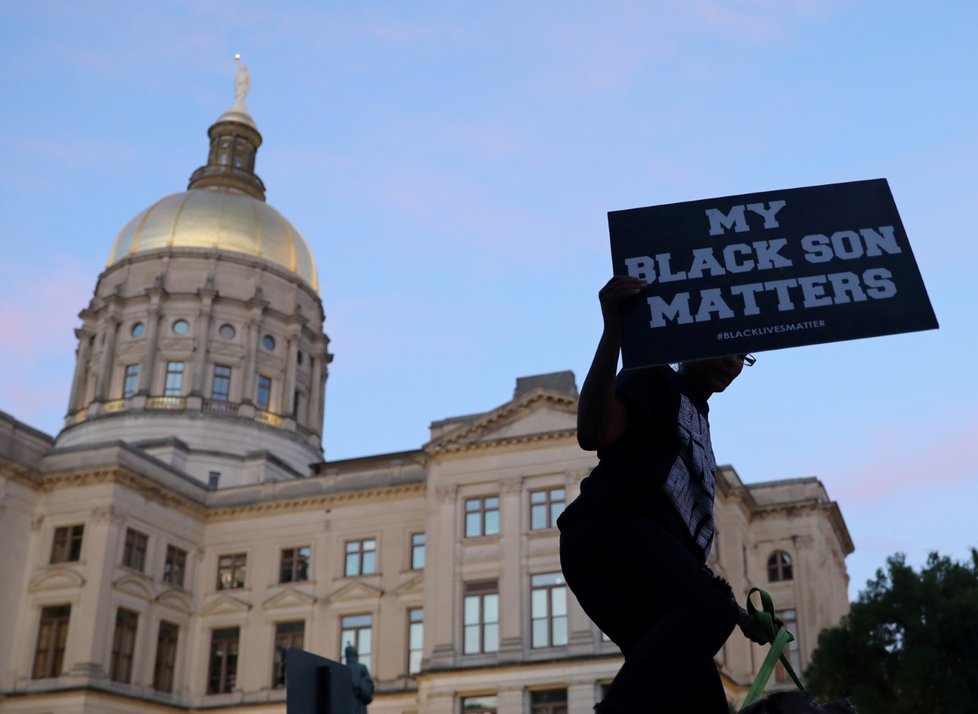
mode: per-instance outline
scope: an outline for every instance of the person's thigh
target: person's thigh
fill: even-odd
[[[561,557],[565,578],[587,614],[626,654],[658,620],[677,607],[709,608],[711,599],[717,598],[717,589],[710,574],[675,537],[647,518],[609,515],[575,523],[561,534]]]

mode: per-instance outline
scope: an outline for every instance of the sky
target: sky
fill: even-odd
[[[760,353],[757,364],[710,404],[717,462],[732,464],[746,483],[817,475],[840,506],[857,550],[847,559],[852,599],[894,552],[920,566],[933,549],[961,560],[978,544],[978,387],[968,360],[978,352],[975,231],[978,92],[978,4],[971,2],[760,0],[355,3],[239,0],[54,2],[0,4],[0,409],[52,435],[61,428],[71,382],[79,311],[87,305],[116,235],[131,217],[164,195],[183,190],[192,171],[206,161],[208,127],[233,101],[234,54],[240,52],[254,82],[247,103],[264,139],[256,164],[271,203],[301,231],[316,255],[333,360],[327,387],[324,449],[329,460],[420,448],[433,420],[492,409],[512,398],[516,377],[569,369],[583,382],[601,327],[597,292],[611,274],[607,211],[767,190],[876,178],[888,179],[941,329]]]

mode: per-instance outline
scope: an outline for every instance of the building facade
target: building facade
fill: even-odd
[[[0,412],[0,679],[0,712],[112,713],[197,710],[284,712],[284,650],[293,645],[338,660],[346,643],[355,644],[377,683],[376,714],[587,714],[621,665],[620,653],[585,616],[561,579],[555,520],[596,461],[575,442],[577,390],[572,372],[520,378],[511,399],[486,412],[432,422],[429,441],[416,450],[329,462],[321,454],[324,395],[330,357],[313,255],[297,230],[268,204],[254,165],[262,139],[245,105],[246,76],[240,73],[235,103],[209,130],[209,160],[193,174],[187,191],[167,196],[135,216],[120,232],[78,330],[77,362],[64,430],[54,439]],[[718,470],[717,535],[710,565],[742,595],[753,584],[769,590],[798,639],[790,657],[803,669],[821,629],[836,624],[847,609],[845,556],[854,548],[838,506],[815,478],[745,485],[728,465]],[[732,701],[742,698],[765,654],[736,632],[716,656]],[[778,672],[771,687],[790,686]]]

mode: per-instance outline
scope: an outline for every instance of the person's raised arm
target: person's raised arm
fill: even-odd
[[[627,425],[627,414],[624,406],[615,395],[615,381],[620,345],[620,335],[619,320],[622,303],[642,293],[647,286],[646,280],[625,276],[615,276],[600,290],[599,295],[603,319],[603,330],[591,365],[582,387],[578,405],[577,438],[582,449],[593,450],[608,446],[621,436]]]

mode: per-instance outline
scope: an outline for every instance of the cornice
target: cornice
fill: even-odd
[[[113,466],[74,471],[50,473],[43,476],[39,484],[39,490],[43,493],[49,493],[59,489],[76,488],[104,484],[117,484],[130,490],[149,500],[156,502],[166,507],[173,508],[199,520],[206,516],[206,505],[183,496],[147,477],[143,476],[123,467]]]
[[[27,466],[22,463],[6,458],[0,456],[0,473],[3,477],[25,486],[35,491],[40,491],[42,474],[38,469]]]
[[[426,487],[424,483],[416,483],[336,493],[323,494],[301,497],[283,497],[279,500],[269,501],[267,493],[256,493],[254,502],[237,504],[230,506],[212,506],[205,515],[206,521],[230,520],[238,518],[295,511],[322,510],[336,505],[360,501],[389,500],[412,495],[424,495]]]

